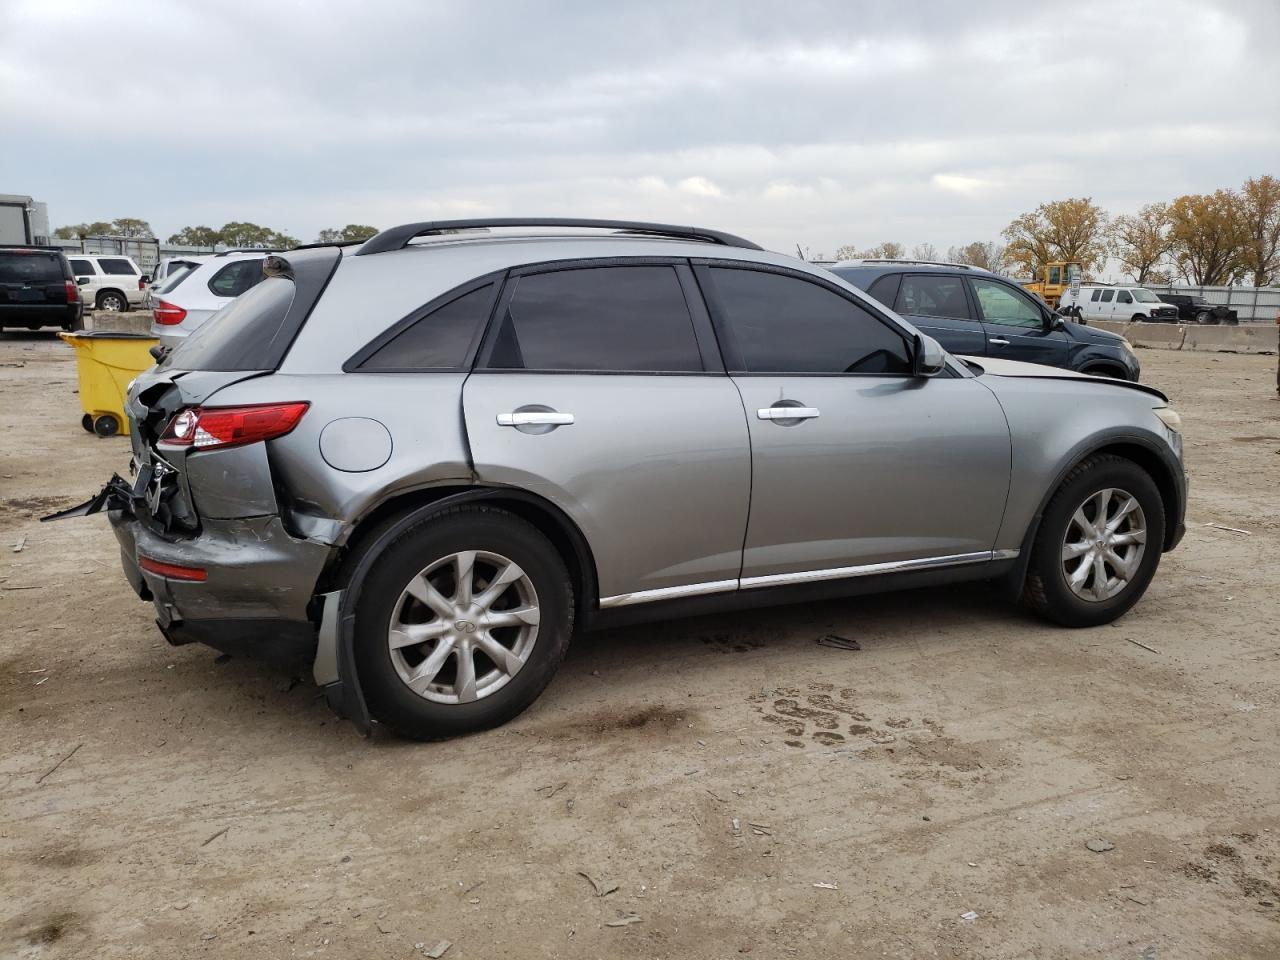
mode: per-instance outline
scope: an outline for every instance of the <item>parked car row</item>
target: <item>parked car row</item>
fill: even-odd
[[[1050,349],[1128,363],[1120,339],[1058,320],[1020,288],[984,272],[924,264],[842,264],[834,273],[711,229],[610,221],[477,221],[405,223],[359,245],[209,259],[179,276],[160,301],[185,312],[158,364],[135,379],[127,396],[134,477],[113,477],[96,497],[60,516],[108,512],[127,579],[172,644],[196,642],[251,655],[306,656],[331,705],[366,731],[375,720],[410,737],[438,738],[490,727],[521,713],[548,686],[575,632],[616,623],[934,584],[986,580],[1050,620],[1070,627],[1109,623],[1133,607],[1183,533],[1186,487],[1179,419],[1160,392],[1137,383],[1004,359]],[[208,298],[233,298],[213,320],[178,331]],[[965,338],[972,358],[949,355],[927,330]]]

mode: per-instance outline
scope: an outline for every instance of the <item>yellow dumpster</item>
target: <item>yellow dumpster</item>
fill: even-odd
[[[75,349],[78,368],[80,401],[84,414],[81,422],[84,429],[102,437],[128,433],[128,421],[124,407],[128,384],[141,372],[154,365],[155,361],[149,350],[160,341],[148,334],[110,331],[60,332],[60,337]]]

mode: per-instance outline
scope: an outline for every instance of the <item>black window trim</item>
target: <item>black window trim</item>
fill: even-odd
[[[485,334],[492,322],[496,306],[502,298],[508,273],[505,269],[471,279],[435,297],[396,321],[354,353],[341,366],[344,373],[380,374],[465,373],[471,370]],[[386,345],[430,314],[456,300],[486,286],[493,287],[486,317],[473,334],[462,364],[454,367],[434,367],[408,366],[401,368],[381,368],[374,370],[364,370],[360,367]]]
[[[537,262],[512,267],[507,274],[507,280],[491,313],[482,342],[471,369],[476,373],[505,375],[516,374],[558,375],[691,377],[726,376],[726,370],[707,307],[695,281],[688,257],[614,256]],[[488,366],[497,342],[503,317],[517,286],[513,281],[521,277],[546,273],[606,267],[634,267],[638,266],[669,266],[674,269],[690,315],[703,369],[686,371],[514,368]]]
[[[875,277],[868,284],[864,292],[872,299],[887,309],[894,310],[898,295],[900,291],[904,273],[897,271],[887,271]],[[887,284],[884,288],[884,292],[892,291],[891,302],[886,304],[878,295],[872,293],[872,289],[883,282]]]
[[[714,279],[709,272],[711,268],[726,268],[778,274],[814,284],[836,294],[871,315],[903,340],[909,362],[914,365],[916,332],[907,330],[883,310],[888,309],[867,294],[857,296],[838,284],[806,272],[771,263],[714,258],[694,258],[692,263],[717,335],[728,373],[734,377],[826,377],[895,379],[908,380],[916,378],[914,372],[897,373],[786,371],[759,372],[747,371],[740,350],[715,291]],[[938,376],[953,377],[959,376],[948,364]]]

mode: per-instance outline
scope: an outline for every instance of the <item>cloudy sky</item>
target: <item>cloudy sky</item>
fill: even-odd
[[[1280,168],[1280,2],[1121,2],[716,2],[321,2],[0,0],[0,190],[46,200],[53,225],[136,215],[165,236],[186,225],[251,219],[310,241],[322,227],[451,217],[548,214],[691,222],[741,233],[773,249],[831,254],[838,245],[929,241],[940,247],[994,237],[1015,215],[1047,200],[1087,194],[1117,214],[1185,192],[1208,191]]]

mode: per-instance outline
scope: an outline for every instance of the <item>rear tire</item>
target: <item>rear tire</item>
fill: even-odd
[[[1196,316],[1195,321],[1197,324],[1204,325],[1208,325],[1212,323],[1212,317],[1210,311],[1200,311]]]
[[[355,613],[355,657],[360,681],[372,716],[405,737],[421,740],[443,739],[501,725],[526,709],[546,688],[568,649],[573,623],[573,588],[563,561],[551,542],[531,524],[498,508],[466,505],[430,515],[397,537],[377,558],[365,580]],[[404,642],[417,635],[426,637],[421,643]]]
[[[1092,627],[1114,621],[1134,606],[1143,595],[1157,569],[1164,540],[1165,518],[1161,496],[1151,476],[1133,461],[1105,453],[1088,458],[1072,469],[1048,504],[1036,536],[1023,593],[1023,602],[1043,617],[1067,627]],[[1094,537],[1090,530],[1099,509],[1107,512]],[[1120,512],[1130,498],[1134,503],[1123,516]],[[1108,552],[1094,547],[1105,540]]]
[[[109,312],[125,312],[128,308],[128,301],[124,294],[110,289],[99,294],[96,300],[97,309]]]

